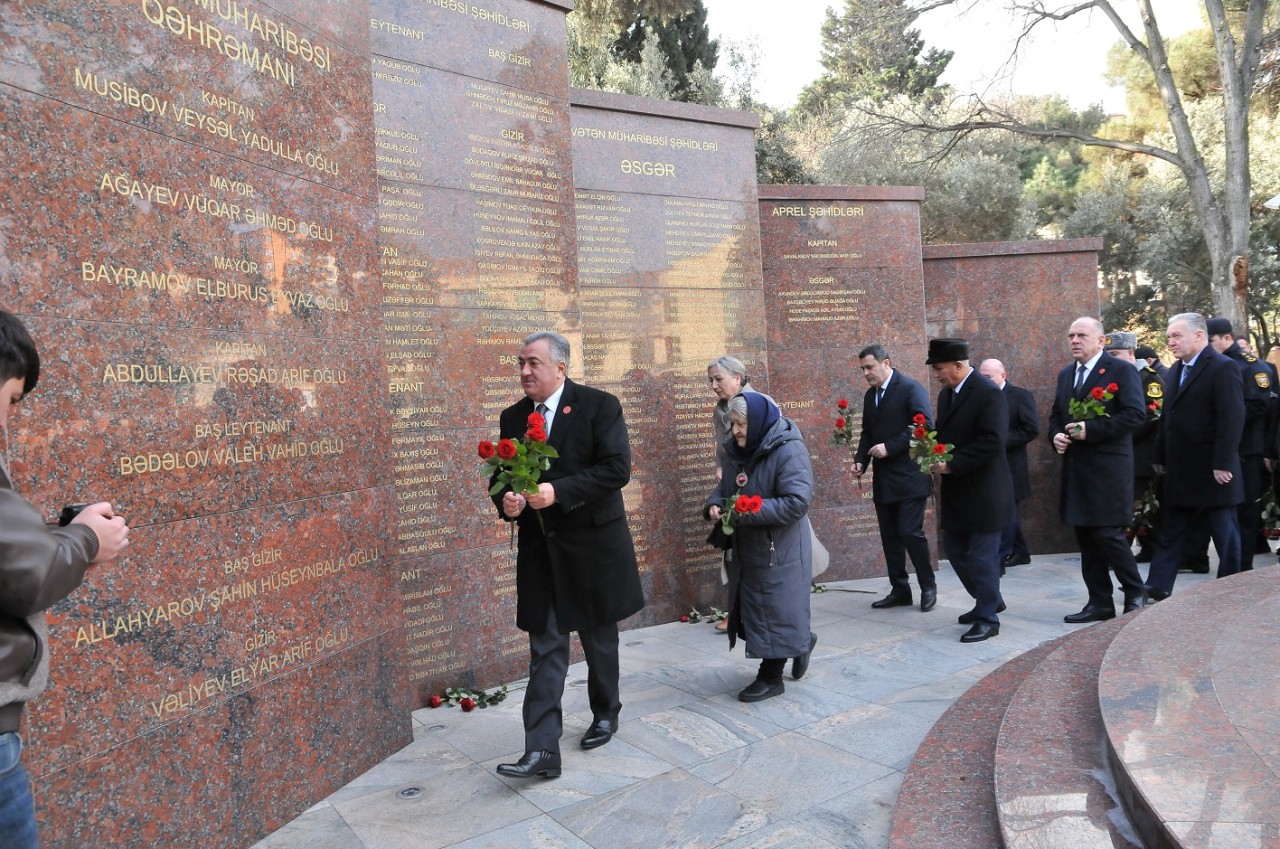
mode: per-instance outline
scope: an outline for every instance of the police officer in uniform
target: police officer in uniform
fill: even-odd
[[[1231,322],[1224,318],[1209,318],[1207,322],[1209,341],[1215,350],[1239,364],[1243,383],[1245,407],[1245,423],[1239,448],[1245,497],[1238,510],[1241,545],[1241,570],[1252,570],[1255,542],[1261,526],[1260,500],[1266,475],[1263,458],[1267,414],[1273,388],[1270,369],[1266,363],[1243,351],[1234,338]]]
[[[1152,467],[1163,402],[1163,383],[1159,372],[1145,360],[1136,357],[1137,339],[1135,334],[1130,332],[1113,332],[1106,338],[1105,351],[1115,357],[1132,363],[1138,372],[1142,387],[1143,401],[1147,409],[1145,421],[1133,434],[1134,474],[1134,492],[1135,504],[1152,493],[1155,475]],[[1150,562],[1152,553],[1159,538],[1160,515],[1159,509],[1145,529],[1139,531],[1140,548],[1135,562]]]

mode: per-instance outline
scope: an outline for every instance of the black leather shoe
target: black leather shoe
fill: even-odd
[[[1030,565],[1031,561],[1030,556],[1025,554],[1018,555],[1012,554],[1002,560],[1003,567],[1012,567],[1022,565]]]
[[[1170,593],[1151,587],[1146,587],[1147,601],[1148,604],[1164,600],[1170,597]]]
[[[597,719],[591,725],[579,742],[582,749],[592,749],[602,746],[610,741],[617,728],[616,721],[605,719]]]
[[[1145,589],[1139,590],[1138,594],[1126,599],[1123,609],[1124,614],[1131,613],[1145,606],[1148,602],[1148,595]]]
[[[804,654],[794,658],[791,672],[793,679],[799,680],[806,673],[810,663],[812,653],[816,645],[817,639],[816,634],[811,632],[809,648]]]
[[[899,596],[893,593],[891,593],[885,597],[872,603],[871,606],[874,609],[881,609],[890,608],[898,606],[910,606],[913,602],[911,596]]]
[[[1153,551],[1147,547],[1142,547],[1135,557],[1135,562],[1140,563],[1150,563],[1152,558]]]
[[[1187,571],[1198,574],[1207,574],[1210,570],[1210,566],[1208,560],[1203,560],[1181,566],[1179,571]]]
[[[977,611],[976,607],[969,611],[958,616],[957,620],[959,624],[974,624],[977,620]],[[1002,601],[996,608],[997,614],[1006,611],[1006,606]]]
[[[1064,622],[1074,624],[1084,623],[1109,620],[1115,618],[1116,614],[1114,608],[1110,609],[1098,607],[1086,607],[1079,612],[1064,616]]]
[[[785,687],[782,681],[770,682],[757,679],[738,694],[738,699],[743,702],[758,702],[785,693]]]
[[[921,595],[920,608],[922,612],[929,612],[935,608],[937,601],[937,595],[936,588],[921,589]]]
[[[984,641],[998,635],[1000,630],[998,625],[994,625],[980,622],[976,622],[972,626],[965,634],[960,637],[960,641],[964,643],[970,643]]]
[[[561,776],[561,758],[559,753],[542,750],[538,751],[526,752],[522,758],[516,764],[499,764],[496,771],[499,775],[507,777],[524,778],[539,776],[546,778],[555,778]]]

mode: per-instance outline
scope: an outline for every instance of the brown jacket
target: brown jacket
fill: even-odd
[[[49,526],[37,508],[14,491],[7,476],[0,469],[0,733],[18,731],[24,704],[42,693],[48,681],[47,635],[43,612],[74,591],[82,581],[86,569],[98,552],[99,541],[91,528],[78,524],[60,528]]]

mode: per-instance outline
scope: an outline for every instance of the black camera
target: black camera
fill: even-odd
[[[58,526],[66,526],[70,524],[76,516],[90,505],[87,503],[78,503],[64,506],[59,514],[58,521]]]

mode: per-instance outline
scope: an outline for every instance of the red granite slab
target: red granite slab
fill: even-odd
[[[993,357],[1002,360],[1014,384],[1030,390],[1037,400],[1042,432],[1047,428],[1047,417],[1056,385],[1056,373],[1068,360],[1065,335],[1070,323],[1081,315],[1098,315],[1097,252],[1101,247],[1096,239],[926,246],[923,251],[927,334],[931,337],[958,337],[968,339],[975,367],[983,359]],[[1033,553],[1075,550],[1074,534],[1058,520],[1059,463],[1046,439],[1037,439],[1028,449],[1034,496],[1021,504],[1024,533]]]
[[[1062,845],[1111,848],[1128,846],[1128,824],[1115,819],[1115,802],[1100,775],[1106,775],[1105,755],[1098,743],[1103,728],[1096,692],[1098,669],[1105,652],[1120,630],[1137,619],[1132,615],[1097,624],[1069,635],[1027,675],[1006,708],[995,751],[995,799],[1004,846],[1033,847]]]
[[[1280,713],[1280,690],[1276,684],[1280,645],[1280,623],[1275,616],[1280,595],[1280,571],[1263,568],[1196,586],[1152,607],[1123,632],[1106,655],[1098,685],[1110,757],[1122,797],[1147,847],[1204,847],[1271,846],[1280,832],[1280,754],[1274,720]]]
[[[11,228],[5,241],[6,267],[1,284],[7,309],[88,320],[278,334],[360,338],[373,334],[379,323],[377,291],[368,284],[375,273],[371,203],[284,173],[47,99],[4,86],[0,91],[0,132],[5,136],[10,173],[0,191],[0,214],[25,226]],[[48,134],[56,126],[59,144],[50,146]]]
[[[218,154],[219,162],[234,157],[367,198],[373,197],[369,72],[367,60],[330,40],[334,30],[317,33],[268,4],[252,0],[201,7],[111,0],[93,4],[53,2],[7,3],[0,7],[0,78],[18,88],[129,124],[115,132],[137,138],[152,133],[168,135]],[[367,1],[342,7],[353,20],[367,19]],[[71,144],[66,149],[88,154],[95,145]]]
[[[820,269],[889,268],[905,269],[918,279],[921,257],[919,202],[913,199],[894,201],[868,199],[840,200],[830,198],[824,187],[809,187],[808,197],[783,200],[760,200],[760,211],[763,230],[769,233],[765,268],[777,272],[794,269],[799,273],[811,273]]]
[[[390,479],[387,459],[378,448],[387,442],[381,346],[360,342],[336,342],[307,337],[261,336],[201,331],[165,335],[145,326],[25,318],[45,357],[40,391],[25,403],[23,413],[46,427],[18,429],[12,459],[22,490],[52,513],[62,504],[93,497],[112,500],[137,526],[378,486]]]
[[[940,717],[918,748],[901,787],[893,811],[889,849],[990,849],[1001,845],[994,787],[994,757],[1001,719],[1021,684],[1040,662],[1060,645],[1063,638],[1041,645],[1005,663],[969,689]]]
[[[178,718],[141,737],[128,738],[108,752],[76,762],[54,772],[32,772],[43,845],[72,847],[98,845],[135,849],[163,846],[175,849],[238,849],[251,844],[283,825],[316,800],[333,792],[412,739],[407,705],[399,697],[397,656],[404,650],[399,633],[368,638],[344,651],[290,670],[269,687],[257,687]]]
[[[565,57],[565,14],[571,3],[546,4],[521,0],[490,0],[482,5],[474,3],[423,3],[406,0],[371,0],[368,37],[374,53],[519,88],[550,93],[563,99],[568,89],[568,72]],[[381,69],[375,57],[375,85]],[[397,74],[397,68],[388,68],[386,73]]]

